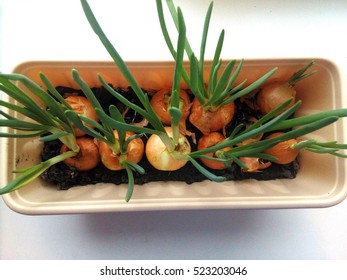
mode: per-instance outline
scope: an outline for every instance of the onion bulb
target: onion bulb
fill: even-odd
[[[198,150],[203,150],[203,149],[211,147],[225,140],[225,138],[221,133],[217,132],[211,132],[210,134],[206,135],[204,135],[199,139],[198,144]],[[225,169],[227,167],[226,166],[224,162],[206,158],[203,158],[203,157],[199,159],[201,160],[203,164],[212,169],[219,170]],[[208,156],[217,158],[219,157],[218,152],[211,153],[207,153],[206,156]],[[231,147],[228,147],[223,149],[223,151],[227,151],[231,149]]]
[[[80,137],[76,139],[77,146],[79,146],[80,150],[76,156],[65,159],[64,163],[74,168],[79,171],[84,171],[91,170],[99,164],[100,160],[99,151],[97,146],[92,138]],[[70,150],[66,145],[63,145],[60,150],[61,154]]]
[[[95,110],[87,98],[83,96],[78,96],[72,95],[67,97],[64,99],[68,102],[72,109],[74,111],[79,115],[87,117],[93,120],[98,121],[99,119],[95,111]],[[75,135],[78,137],[85,135],[85,132],[77,128],[74,128]],[[87,126],[91,127],[91,125],[89,124],[84,124]]]
[[[169,113],[169,109],[171,105],[171,89],[162,89],[154,94],[151,100],[151,104],[155,112],[158,116],[164,125],[171,125],[171,117]],[[182,113],[182,116],[180,122],[180,132],[185,133],[186,124],[186,120],[190,112],[191,103],[188,95],[185,91],[181,89],[179,93],[180,102],[179,107]]]
[[[99,151],[101,158],[101,160],[105,167],[111,170],[120,170],[125,169],[124,161],[128,161],[132,163],[138,163],[142,158],[144,154],[144,144],[141,138],[135,138],[129,142],[127,148],[127,152],[123,154],[120,151],[116,153],[113,151],[111,147],[104,142],[99,142]],[[130,136],[135,134],[132,132],[126,132],[126,139],[130,137]],[[114,134],[116,139],[119,139],[118,133],[115,129]]]
[[[256,101],[258,106],[260,110],[264,115],[272,111],[285,102],[292,98],[292,102],[289,104],[287,108],[291,107],[295,103],[296,91],[293,85],[292,85],[287,82],[280,82],[276,81],[278,82],[273,82],[264,86],[260,91],[257,96],[257,100]]]
[[[149,137],[149,138],[146,144],[145,152],[148,160],[151,165],[158,170],[165,171],[174,171],[179,169],[183,167],[187,162],[186,156],[191,152],[191,148],[189,143],[186,137],[182,134],[179,135],[178,144],[174,151],[169,151],[166,146],[158,135],[154,134]],[[165,127],[165,130],[169,137],[173,137],[173,131],[171,127]]]
[[[214,132],[225,128],[227,124],[231,121],[234,115],[235,111],[235,105],[233,101],[225,105],[221,106],[217,108],[207,108],[202,105],[197,98],[194,98],[189,119],[192,124],[201,131],[204,135],[208,135],[210,132]]]
[[[293,146],[294,145],[298,143],[298,139],[292,139],[284,141],[283,141],[266,150],[265,153],[270,155],[276,157],[275,163],[280,164],[287,164],[292,162],[295,160],[299,153],[299,149],[294,149]],[[265,138],[267,139],[274,138],[284,133],[282,132],[275,132]]]
[[[313,64],[314,66],[314,61],[310,61],[307,65],[295,72],[288,80],[284,81],[278,81],[270,83],[264,86],[258,94],[257,99],[257,104],[260,110],[264,115],[270,112],[292,98],[293,99],[287,107],[288,108],[292,106],[295,103],[296,91],[294,87],[296,83],[302,80],[307,78],[312,75],[317,71],[314,70],[307,73],[306,72]]]

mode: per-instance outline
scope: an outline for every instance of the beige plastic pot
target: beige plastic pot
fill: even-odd
[[[179,182],[165,182],[149,183],[142,186],[136,186],[132,199],[128,204],[124,200],[127,185],[99,184],[72,188],[66,191],[57,190],[56,186],[38,179],[19,190],[3,196],[5,202],[12,210],[25,214],[57,214],[103,212],[191,209],[288,208],[315,207],[325,207],[334,205],[342,201],[347,195],[347,174],[346,161],[330,156],[303,152],[300,157],[301,166],[297,178],[266,181],[247,180],[243,181],[217,183],[206,181],[189,185]],[[27,62],[18,66],[13,72],[24,74],[40,84],[38,72],[42,72],[56,85],[76,87],[71,77],[71,69],[76,68],[91,87],[100,85],[97,78],[98,73],[115,86],[127,86],[126,82],[112,62]],[[324,110],[347,107],[342,98],[341,80],[338,67],[330,61],[322,59],[315,59],[317,73],[308,79],[297,84],[298,98],[302,99],[303,104],[297,115],[301,115],[318,112]],[[37,140],[13,139],[8,140],[2,139],[2,158],[1,181],[2,186],[15,177],[11,170],[27,167],[39,162],[41,145]],[[173,63],[159,62],[135,62],[127,64],[142,87],[148,89],[158,89],[171,84],[173,73]],[[240,79],[246,78],[250,82],[274,67],[280,67],[273,78],[287,79],[293,72],[305,65],[311,58],[303,59],[247,60],[244,64]],[[318,140],[326,141],[335,139],[342,143],[347,141],[345,135],[346,123],[340,121],[316,132],[311,136]]]

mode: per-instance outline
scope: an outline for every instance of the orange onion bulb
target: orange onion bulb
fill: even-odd
[[[116,153],[104,142],[99,142],[99,151],[101,158],[101,160],[105,167],[111,170],[121,170],[126,168],[122,164],[122,160],[126,160],[133,163],[139,163],[142,158],[144,154],[144,144],[141,138],[135,138],[128,143],[127,150],[126,154]],[[130,136],[134,134],[133,132],[126,132],[126,139],[130,137]],[[118,133],[115,129],[114,134],[116,139],[119,139]]]
[[[203,149],[211,147],[225,140],[225,138],[221,133],[217,132],[211,132],[210,134],[206,135],[204,135],[199,139],[198,144],[198,150],[203,150]],[[201,160],[203,164],[212,169],[219,170],[225,169],[226,167],[225,163],[220,161],[215,160],[201,157],[200,160]],[[206,156],[210,156],[213,157],[218,158],[218,153],[216,152],[214,153],[210,152],[212,153],[207,153]],[[223,151],[227,151],[231,149],[231,147],[228,147],[223,149]]]
[[[98,148],[94,141],[94,139],[85,137],[80,137],[75,140],[77,144],[80,148],[80,150],[76,156],[65,159],[63,162],[79,171],[85,171],[90,170],[97,166],[100,161],[100,157]],[[65,145],[63,145],[60,150],[60,153],[63,153],[69,151],[69,148]]]
[[[189,121],[205,135],[209,134],[210,132],[214,132],[225,128],[232,119],[235,113],[236,108],[234,102],[231,102],[225,105],[212,109],[205,108],[199,101],[197,98],[194,98],[191,109],[191,113],[189,117]]]
[[[265,153],[275,157],[277,158],[274,162],[278,164],[287,164],[293,162],[299,154],[299,150],[297,149],[293,149],[295,148],[291,147],[299,142],[297,139],[288,139],[290,140],[283,141],[266,150]],[[268,139],[276,137],[284,133],[282,132],[275,132],[266,137],[266,139]]]

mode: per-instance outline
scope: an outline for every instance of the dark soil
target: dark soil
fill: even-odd
[[[77,185],[83,185],[99,183],[110,183],[117,184],[127,183],[127,176],[125,171],[111,171],[104,167],[101,163],[93,170],[84,172],[80,172],[62,163],[58,163],[42,174],[42,178],[48,181],[55,183],[59,189],[68,189]],[[273,164],[268,168],[258,172],[243,172],[237,164],[232,164],[230,168],[218,171],[214,170],[209,170],[217,175],[223,176],[228,180],[242,180],[247,179],[266,180],[281,179],[285,178],[290,179],[295,178],[299,168],[299,164],[297,160],[292,163],[287,165],[281,165]],[[189,184],[206,180],[206,177],[199,172],[194,166],[188,162],[184,167],[179,170],[171,172],[165,171],[159,171],[153,168],[148,162],[145,156],[139,164],[146,170],[146,174],[142,175],[135,173],[135,183],[141,185],[148,182],[161,181],[182,181]],[[228,133],[237,124],[244,121],[252,115],[257,114],[242,102],[237,101],[237,111],[231,124],[226,129]],[[112,95],[108,93],[102,88],[94,88],[92,89],[99,101],[106,112],[109,104],[116,104],[122,112],[123,106]],[[59,154],[61,145],[60,141],[51,141],[45,143],[41,156],[43,161]],[[78,90],[65,87],[57,87],[57,90],[65,97],[72,94],[84,95]],[[136,96],[131,89],[116,89],[124,95],[134,103],[138,103]],[[136,122],[141,121],[141,117],[130,110],[126,115],[126,121],[131,122]],[[187,121],[187,129],[196,133],[198,140],[200,133]],[[188,136],[188,138],[194,151],[196,146]],[[148,136],[144,136],[142,141],[146,142]]]

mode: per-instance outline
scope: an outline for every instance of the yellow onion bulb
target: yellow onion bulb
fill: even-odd
[[[288,164],[294,161],[297,157],[299,153],[299,149],[293,149],[295,148],[291,147],[299,142],[297,139],[288,139],[290,140],[283,141],[266,150],[265,153],[272,156],[276,157],[275,163],[280,164]],[[265,138],[267,139],[274,138],[284,133],[281,132],[275,132],[277,133],[273,133],[267,137]]]
[[[285,102],[292,98],[293,98],[292,102],[288,105],[287,109],[288,108],[295,104],[296,91],[294,87],[286,82],[272,82],[272,83],[265,85],[260,91],[257,96],[256,103],[260,110],[264,115],[272,111]]]
[[[177,148],[173,151],[169,151],[166,146],[158,135],[154,134],[149,137],[149,138],[146,144],[145,152],[147,159],[152,166],[158,170],[165,171],[174,171],[179,169],[183,167],[188,161],[183,157],[191,152],[191,148],[189,142],[186,137],[182,134],[180,134]],[[173,137],[173,131],[171,127],[165,127],[165,130],[169,137]]]
[[[66,102],[71,106],[72,110],[76,112],[79,115],[81,115],[89,118],[93,120],[98,121],[99,119],[96,113],[94,108],[86,97],[82,96],[81,96],[72,95],[65,98]],[[78,137],[85,135],[85,132],[77,128],[74,128],[75,135]],[[90,124],[84,124],[87,126],[92,127]]]

